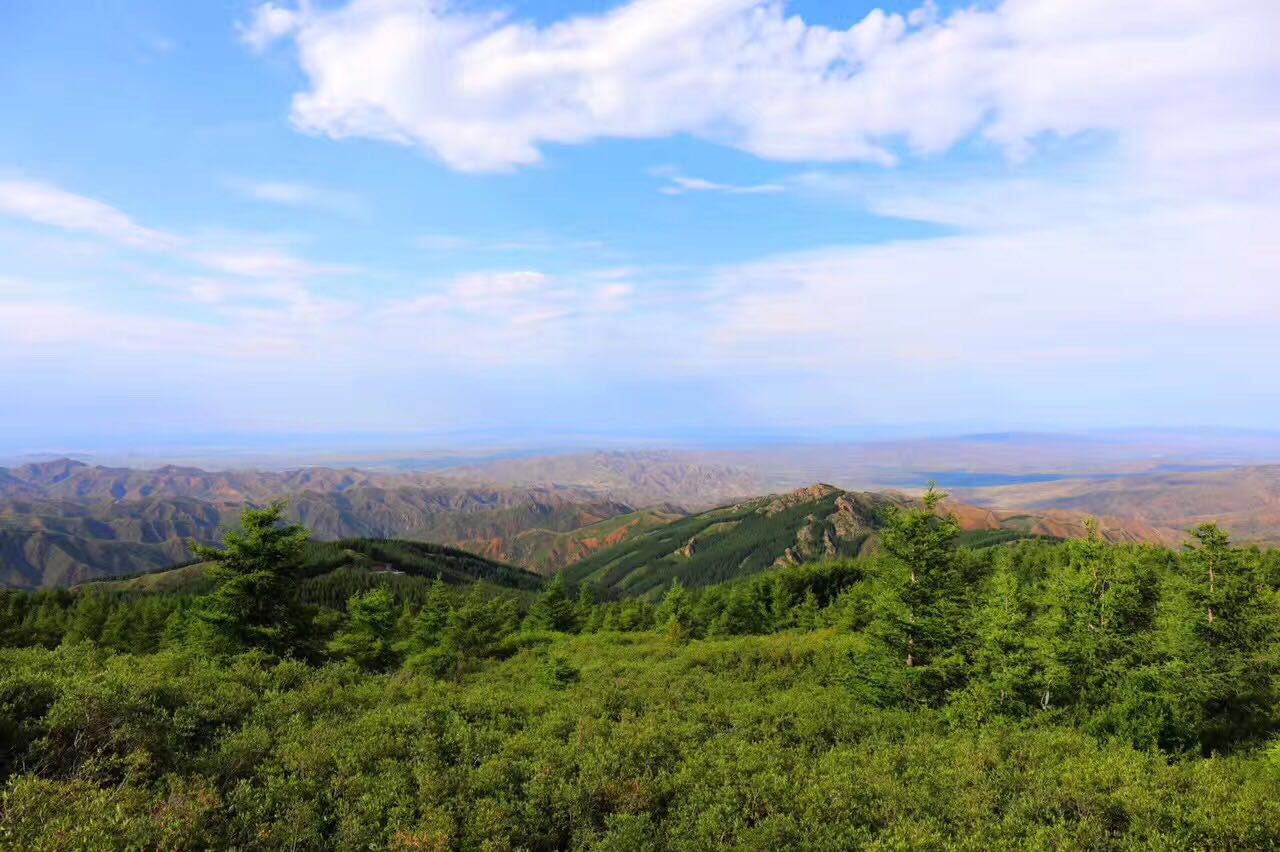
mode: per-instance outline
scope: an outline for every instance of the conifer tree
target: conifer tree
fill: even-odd
[[[910,702],[935,703],[960,680],[964,660],[958,646],[965,610],[966,591],[956,556],[956,542],[961,528],[953,515],[940,513],[939,506],[946,495],[930,484],[918,507],[890,509],[881,536],[881,544],[889,557],[872,569],[874,589],[868,608],[867,632],[891,661],[880,673],[880,686],[891,693],[899,691]]]
[[[392,645],[395,622],[392,596],[387,588],[381,587],[365,593],[353,595],[348,601],[346,622],[329,643],[327,648],[335,657],[351,659],[366,670],[379,671],[386,669],[396,660]]]
[[[203,599],[198,617],[209,627],[221,650],[256,648],[279,654],[289,654],[298,650],[307,637],[309,620],[299,598],[299,567],[309,533],[302,525],[280,525],[284,504],[277,502],[265,508],[246,510],[240,520],[240,528],[226,533],[222,550],[191,542],[195,555],[211,563],[206,576],[215,583],[215,590]]]
[[[679,578],[675,577],[655,612],[655,621],[662,626],[666,626],[675,621],[685,628],[689,628],[688,595]]]
[[[103,646],[122,652],[132,651],[135,643],[135,628],[137,624],[133,607],[126,604],[114,607],[105,621],[101,632],[99,641]]]
[[[529,623],[535,629],[569,632],[575,628],[576,615],[574,602],[569,598],[563,573],[557,573],[540,596],[536,599],[529,612]]]
[[[1212,686],[1210,691],[1207,728],[1202,737],[1204,746],[1211,747],[1221,742],[1266,729],[1276,718],[1276,678],[1280,671],[1280,620],[1274,595],[1265,595],[1254,562],[1240,551],[1231,548],[1228,535],[1215,524],[1203,524],[1190,531],[1196,543],[1188,547],[1182,559],[1190,607],[1194,613],[1194,631],[1203,647],[1203,657]]]
[[[801,603],[795,607],[791,615],[791,622],[793,626],[804,631],[813,631],[818,625],[820,614],[820,603],[814,590],[811,586],[806,591]]]
[[[405,600],[401,608],[400,614],[396,621],[393,632],[393,636],[397,643],[402,643],[409,639],[412,634],[414,622],[416,618],[416,614],[412,606],[408,600]]]
[[[442,578],[438,574],[428,591],[427,597],[414,621],[411,633],[407,641],[407,650],[412,653],[417,653],[439,645],[449,621],[451,606],[448,590]]]
[[[575,609],[575,620],[579,632],[590,632],[588,628],[591,622],[594,609],[594,594],[589,584],[585,582],[579,583],[577,602]]]
[[[85,641],[98,641],[101,637],[104,625],[111,609],[106,596],[92,592],[84,592],[78,596],[76,604],[72,610],[66,632],[62,641],[69,644]]]
[[[1005,551],[997,555],[985,600],[976,614],[974,631],[976,639],[971,671],[972,683],[967,696],[971,702],[970,709],[981,720],[992,714],[1023,715],[1042,702],[1041,686],[1042,680],[1033,625],[1035,611],[1034,600],[1023,587],[1010,552]]]

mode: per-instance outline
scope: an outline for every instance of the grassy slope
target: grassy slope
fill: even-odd
[[[572,583],[585,582],[630,595],[642,595],[666,587],[676,576],[687,586],[703,586],[767,570],[796,545],[799,529],[812,528],[815,540],[821,541],[824,533],[831,534],[837,555],[857,555],[870,535],[870,529],[839,536],[828,517],[835,511],[839,493],[832,493],[815,500],[804,500],[771,515],[761,510],[768,500],[759,500],[694,515],[634,537],[618,545],[599,552],[566,569],[566,579]]]
[[[677,577],[688,587],[704,586],[765,571],[779,564],[804,562],[825,558],[858,555],[874,548],[883,513],[894,501],[888,495],[842,491],[825,486],[816,486],[786,495],[763,498],[686,517],[647,531],[640,531],[614,546],[595,552],[564,570],[569,583],[587,582],[615,594],[642,595],[657,593]],[[1043,537],[1034,517],[1022,515],[999,517],[985,511],[972,513],[961,521],[967,528],[960,538],[961,547],[984,547],[1030,537]]]
[[[426,543],[389,540],[352,539],[338,542],[313,542],[309,544],[303,571],[305,577],[314,578],[345,568],[361,570],[378,570],[386,568],[408,575],[433,579],[438,575],[448,583],[457,584],[480,580],[501,587],[531,592],[541,588],[543,581],[537,575],[516,567],[492,561],[458,549]],[[96,581],[85,585],[105,591],[195,591],[201,588],[205,562],[167,570],[111,580]]]
[[[541,528],[526,530],[508,541],[468,541],[458,543],[464,549],[524,567],[539,574],[547,575],[585,558],[602,549],[616,545],[634,536],[676,521],[683,516],[679,513],[657,509],[646,509],[606,519],[567,532]]]

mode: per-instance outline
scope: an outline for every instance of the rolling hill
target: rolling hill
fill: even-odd
[[[581,560],[602,549],[616,545],[633,536],[678,520],[685,514],[676,507],[659,507],[621,514],[567,531],[558,531],[544,527],[528,529],[508,539],[496,537],[460,540],[454,544],[459,547],[493,559],[518,565],[542,575],[549,575],[561,568]]]
[[[0,469],[0,585],[24,588],[73,584],[102,576],[162,568],[189,558],[188,540],[216,544],[222,528],[234,524],[243,508],[286,498],[288,518],[305,524],[317,539],[390,538],[449,543],[491,558],[550,572],[633,533],[667,521],[683,512],[667,500],[675,494],[700,498],[742,488],[732,471],[721,466],[688,464],[673,457],[606,453],[555,461],[547,470],[565,481],[518,484],[522,476],[489,477],[452,471],[448,478],[428,473],[377,472],[321,467],[282,471],[233,470],[214,471],[171,465],[146,470],[92,465],[66,458]],[[650,503],[625,502],[618,494],[655,500],[659,508],[637,511]],[[626,516],[613,525],[596,526]]]
[[[533,573],[454,548],[418,542],[360,538],[331,542],[309,542],[301,573],[304,579],[314,579],[345,571],[434,579],[438,576],[448,584],[464,584],[476,581],[521,592],[534,592],[542,587],[544,580]],[[174,592],[197,591],[204,589],[204,571],[207,563],[197,563],[129,576],[91,581],[81,585],[101,591],[124,592]]]
[[[304,523],[320,541],[358,538],[403,539],[453,544],[500,561],[522,563],[526,556],[543,571],[553,570],[597,547],[618,530],[588,532],[574,540],[572,533],[613,518],[635,514],[633,506],[572,491],[466,488],[450,485],[432,488],[358,486],[339,492],[304,491],[291,496],[286,512],[290,520]],[[222,528],[235,524],[246,503],[206,502],[189,496],[86,502],[63,499],[0,499],[0,584],[18,588],[74,584],[99,577],[163,568],[190,558],[188,539],[216,545]],[[642,528],[640,517],[622,530]]]
[[[804,562],[823,557],[856,556],[868,543],[877,526],[877,516],[896,501],[884,495],[846,492],[828,485],[817,485],[790,493],[761,498],[696,514],[631,537],[622,543],[600,551],[565,569],[566,580],[572,583],[588,582],[612,594],[640,595],[666,588],[675,577],[687,586],[702,586],[763,571],[780,564]]]
[[[616,545],[598,551],[565,569],[566,581],[591,583],[610,595],[647,595],[664,588],[675,578],[694,588],[783,566],[828,558],[859,555],[874,550],[886,508],[909,505],[911,499],[898,493],[855,492],[820,483],[785,494],[764,497],[688,516],[634,535]],[[1044,514],[1000,511],[948,501],[945,508],[957,516],[963,530],[962,545],[979,546],[1028,537],[1065,538],[1085,535],[1084,516],[1067,512]],[[1112,541],[1160,541],[1160,534],[1147,526],[1106,519],[1101,524],[1101,535]]]
[[[575,562],[574,572],[597,571],[632,537],[646,555],[664,557],[693,540],[693,548],[710,546],[727,561],[709,575],[755,570],[785,555],[853,551],[856,539],[813,521],[802,539],[799,524],[775,547],[778,524],[738,524],[740,509],[758,501],[747,499],[683,520],[686,506],[705,506],[713,497],[739,494],[759,480],[739,466],[711,462],[688,453],[603,452],[516,459],[430,472],[379,472],[321,467],[282,471],[211,471],[171,465],[147,470],[89,465],[68,458],[0,469],[0,585],[26,588],[72,584],[102,576],[162,568],[189,559],[188,539],[216,544],[222,528],[235,523],[244,507],[287,498],[289,518],[306,524],[317,539],[383,538],[438,542],[548,575]],[[1177,544],[1188,525],[1217,519],[1242,542],[1280,543],[1280,465],[1245,468],[1094,476],[1011,473],[994,478],[969,472],[961,479],[988,487],[956,487],[954,509],[970,531],[1065,538],[1084,535],[1083,517],[1097,515],[1108,539]],[[852,529],[875,526],[856,512],[838,512],[834,506],[812,506],[808,513]],[[826,447],[808,447],[801,468],[833,463]],[[741,528],[716,527],[694,542],[708,516]],[[627,573],[627,559],[612,565],[606,587]],[[645,570],[667,576],[675,563],[668,559]],[[1005,451],[1009,441],[975,442]],[[768,543],[750,544],[758,532]]]

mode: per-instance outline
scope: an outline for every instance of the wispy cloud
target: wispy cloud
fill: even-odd
[[[604,243],[594,240],[574,240],[534,234],[513,237],[508,239],[475,237],[457,234],[438,233],[421,235],[415,239],[415,245],[422,250],[437,253],[536,253],[597,250],[604,248]]]
[[[659,167],[650,171],[653,175],[664,179],[666,183],[659,187],[659,192],[669,195],[678,195],[694,192],[707,192],[748,195],[781,193],[786,191],[786,186],[782,183],[736,184],[717,182],[701,178],[685,176],[671,167]]]
[[[0,213],[39,224],[102,238],[129,247],[156,250],[169,250],[179,248],[184,242],[177,236],[140,225],[122,212],[100,201],[63,190],[49,184],[23,179],[0,180]]]
[[[247,198],[268,203],[292,207],[311,208],[350,216],[359,215],[367,211],[367,203],[359,194],[305,183],[273,180],[254,180],[238,177],[229,177],[225,182],[230,189]]]
[[[225,238],[213,240],[181,235],[141,225],[120,210],[102,201],[67,191],[47,183],[23,179],[0,180],[0,214],[56,229],[99,239],[111,244],[162,255],[221,273],[252,278],[298,279],[351,272],[355,268],[345,265],[316,262],[297,257],[275,246],[263,245],[254,240],[229,241]]]
[[[193,258],[210,269],[223,273],[254,278],[304,279],[321,275],[343,274],[353,271],[353,267],[335,264],[315,263],[275,249],[267,248],[237,248],[196,253]]]

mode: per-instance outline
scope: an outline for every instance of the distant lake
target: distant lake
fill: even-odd
[[[1065,474],[1045,473],[1016,474],[993,472],[967,471],[919,472],[903,476],[896,481],[903,486],[925,486],[931,481],[941,488],[969,488],[1049,482],[1072,478]]]

